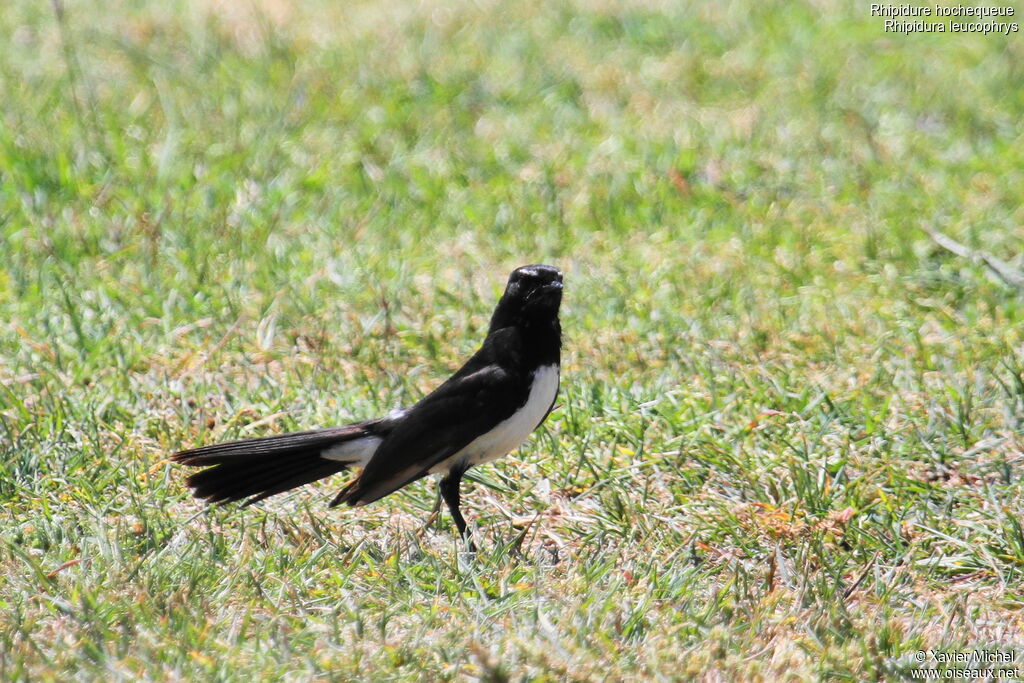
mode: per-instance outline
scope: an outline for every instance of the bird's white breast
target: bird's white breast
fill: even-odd
[[[559,382],[559,366],[555,364],[541,367],[535,371],[529,395],[524,405],[519,408],[508,418],[501,422],[488,432],[478,437],[453,457],[431,471],[445,471],[452,463],[465,459],[468,465],[477,465],[502,457],[523,443],[529,435],[539,424],[551,407],[557,393]]]

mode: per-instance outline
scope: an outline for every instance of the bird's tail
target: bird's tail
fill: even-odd
[[[194,496],[210,503],[224,504],[245,499],[244,507],[268,497],[326,477],[352,467],[363,467],[381,440],[376,429],[380,419],[349,425],[217,444],[175,453],[169,458],[174,462],[190,466],[206,468],[188,477],[186,481]]]

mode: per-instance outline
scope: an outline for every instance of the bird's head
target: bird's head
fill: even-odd
[[[491,330],[514,325],[556,322],[562,296],[563,282],[562,272],[557,268],[546,265],[529,265],[517,268],[511,273],[504,293],[498,304],[491,322]]]

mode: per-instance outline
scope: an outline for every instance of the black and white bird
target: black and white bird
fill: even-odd
[[[555,267],[531,264],[514,270],[491,318],[488,334],[479,350],[448,380],[412,407],[396,410],[384,417],[341,426],[217,444],[178,452],[170,457],[176,463],[207,468],[190,476],[186,482],[195,497],[219,504],[245,500],[244,506],[351,468],[361,468],[361,473],[343,488],[331,502],[331,508],[342,503],[357,507],[369,504],[427,475],[441,474],[440,492],[462,537],[467,538],[467,524],[460,510],[460,481],[468,468],[500,458],[521,445],[551,412],[558,391],[561,336],[558,314],[562,296],[562,273]]]

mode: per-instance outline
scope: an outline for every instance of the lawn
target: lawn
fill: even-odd
[[[1013,279],[1024,265],[1024,38],[1011,35],[886,33],[866,3],[834,0],[685,2],[587,0],[370,2],[13,0],[0,13],[0,472],[0,680],[452,680],[897,680],[915,675],[915,653],[1003,652],[1024,677],[1024,301]],[[557,409],[528,443],[502,461],[472,470],[462,498],[481,550],[465,553],[446,514],[424,529],[437,489],[427,480],[363,509],[327,509],[344,475],[250,507],[205,509],[182,486],[186,472],[166,460],[178,448],[369,418],[423,397],[477,348],[510,269],[539,261],[565,270],[563,381]]]

